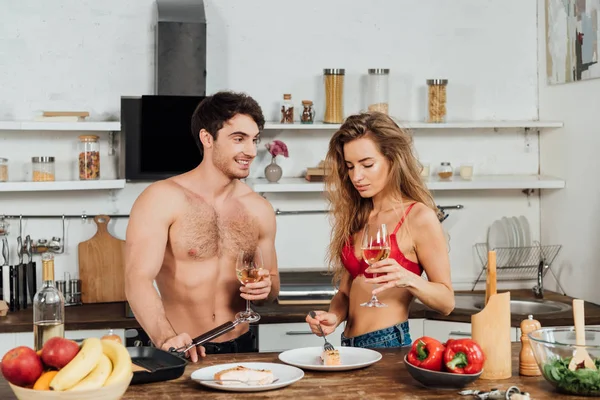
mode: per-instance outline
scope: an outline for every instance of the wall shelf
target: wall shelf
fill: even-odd
[[[0,130],[11,131],[121,131],[121,123],[117,121],[101,122],[90,121],[74,122],[63,122],[41,121],[0,121]]]
[[[91,190],[121,189],[125,187],[125,179],[121,180],[101,180],[79,181],[65,181],[43,182],[0,182],[0,192],[20,192],[43,191],[68,191]]]
[[[405,128],[416,129],[480,129],[513,128],[562,128],[564,123],[556,121],[464,121],[441,123],[409,122],[400,121],[401,126]],[[302,124],[298,122],[293,124],[284,124],[273,122],[266,122],[264,130],[337,130],[342,125],[338,124],[329,124],[318,122],[311,124]]]
[[[427,182],[427,186],[431,191],[444,190],[495,190],[504,189],[561,189],[565,187],[565,181],[554,177],[539,175],[483,175],[479,176],[475,176],[469,181],[456,177],[451,181],[439,181],[433,179]],[[265,178],[250,178],[245,181],[255,192],[262,193],[314,192],[322,192],[324,189],[324,184],[320,182],[309,182],[302,178],[283,178],[277,183],[269,183]]]

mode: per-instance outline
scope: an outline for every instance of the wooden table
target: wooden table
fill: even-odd
[[[197,384],[189,379],[192,371],[206,366],[224,363],[252,361],[261,362],[279,362],[277,353],[261,353],[230,355],[210,355],[196,364],[188,364],[183,377],[172,381],[130,386],[122,399],[126,400],[151,399],[157,400],[178,399],[242,399],[255,398],[278,399],[283,398],[298,399],[367,399],[371,400],[384,399],[471,399],[475,397],[458,395],[458,390],[446,389],[431,389],[423,387],[409,375],[403,363],[403,357],[407,350],[381,350],[383,357],[378,363],[363,369],[341,372],[328,372],[306,371],[303,379],[285,388],[266,392],[242,393],[216,391]],[[504,389],[514,385],[518,386],[521,390],[529,392],[532,399],[547,399],[564,398],[542,377],[519,377],[518,372],[518,356],[521,343],[514,343],[512,351],[513,359],[513,378],[500,381],[478,380],[466,388],[486,390],[493,388]],[[5,400],[16,399],[5,380],[0,375],[0,399]],[[568,399],[585,399],[578,396],[564,396]]]

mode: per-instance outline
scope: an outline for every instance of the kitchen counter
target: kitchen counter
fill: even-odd
[[[66,330],[136,328],[141,327],[135,319],[126,317],[125,312],[125,302],[113,303],[91,304],[66,307]],[[261,316],[260,324],[302,322],[310,310],[327,310],[329,305],[286,305],[272,304],[261,307],[254,307]],[[32,332],[32,307],[10,314],[5,317],[0,317],[0,333],[23,332]],[[421,318],[470,323],[470,318],[474,311],[468,310],[455,309],[449,316],[444,316],[418,303],[412,303],[409,318]],[[573,326],[572,310],[549,314],[541,314],[533,316],[544,326]],[[600,325],[600,306],[585,302],[585,315],[586,325]],[[545,291],[545,299],[571,304],[573,298],[553,292]],[[522,289],[511,291],[511,299],[534,299],[533,293],[529,290]],[[511,316],[511,326],[518,327],[525,316],[515,314]],[[456,292],[459,293],[483,293],[481,290],[472,292]]]
[[[305,371],[303,379],[287,387],[271,391],[250,393],[223,392],[207,388],[190,380],[190,375],[194,370],[212,365],[236,362],[279,362],[277,353],[258,353],[210,355],[198,363],[188,365],[183,376],[176,380],[130,386],[122,399],[126,400],[157,399],[237,399],[258,398],[275,399],[284,398],[307,399],[394,399],[402,398],[421,399],[470,399],[474,397],[458,395],[458,389],[432,389],[424,387],[410,376],[404,365],[403,358],[407,350],[403,349],[380,350],[383,357],[378,363],[362,369],[342,372]],[[494,388],[504,390],[514,385],[529,393],[532,399],[539,400],[554,399],[560,396],[543,377],[522,377],[518,375],[518,356],[520,349],[520,343],[512,343],[512,378],[505,380],[485,380],[479,379],[465,388],[487,390]],[[16,399],[6,381],[0,375],[0,398],[4,400]],[[586,397],[568,396],[569,399],[583,399]]]

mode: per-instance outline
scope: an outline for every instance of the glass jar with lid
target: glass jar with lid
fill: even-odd
[[[376,111],[388,114],[389,112],[389,69],[369,69],[367,79],[367,103],[369,111]]]
[[[448,79],[427,79],[428,91],[428,122],[433,123],[441,123],[445,122],[447,113],[446,104],[447,97],[446,94],[446,88],[448,83]]]
[[[302,102],[303,108],[302,112],[300,116],[300,122],[303,124],[312,124],[314,121],[315,112],[313,106],[313,102],[310,100],[303,100]]]
[[[10,161],[6,158],[0,158],[0,182],[7,182],[8,180],[8,161]]]
[[[441,162],[441,163],[437,171],[437,174],[440,180],[451,180],[453,175],[453,169],[450,162]]]
[[[94,135],[83,135],[79,137],[78,161],[79,179],[82,180],[96,180],[100,178],[100,146],[98,140],[98,136]]]
[[[331,69],[324,69],[325,97],[325,104],[324,123],[343,123],[343,105],[345,69],[329,68]]]
[[[280,123],[285,124],[293,124],[294,120],[294,107],[291,94],[283,94],[283,101],[281,107],[281,119]]]
[[[55,181],[55,158],[50,156],[41,156],[37,157],[32,157],[32,182],[40,182]]]

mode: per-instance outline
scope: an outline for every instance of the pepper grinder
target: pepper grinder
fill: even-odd
[[[528,334],[542,327],[538,320],[534,320],[532,315],[529,315],[527,319],[523,320],[520,325],[521,333],[521,350],[519,356],[519,374],[525,376],[540,376],[541,372],[535,358]]]

